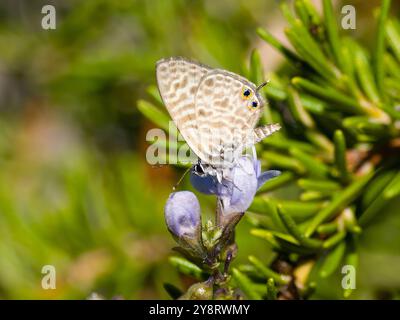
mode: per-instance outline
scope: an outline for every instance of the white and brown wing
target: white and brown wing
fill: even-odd
[[[201,141],[201,154],[198,155],[205,162],[217,167],[229,167],[233,165],[235,160],[240,156],[246,143],[253,135],[253,130],[261,115],[263,106],[263,100],[256,92],[256,86],[252,83],[241,77],[229,72],[215,69],[204,76],[198,88],[195,99],[196,119],[199,137]],[[248,95],[243,95],[247,91]],[[252,106],[254,101],[255,107]]]
[[[161,97],[173,121],[190,148],[200,157],[201,152],[201,147],[198,142],[198,138],[194,99],[201,79],[212,69],[207,66],[178,57],[171,57],[173,58],[163,59],[157,62],[156,69],[156,75],[158,87]]]

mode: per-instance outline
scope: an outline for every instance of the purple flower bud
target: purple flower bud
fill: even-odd
[[[195,195],[189,191],[181,191],[170,194],[165,207],[165,220],[168,228],[171,233],[179,238],[185,237],[190,238],[198,237],[200,233],[201,222],[200,205]]]

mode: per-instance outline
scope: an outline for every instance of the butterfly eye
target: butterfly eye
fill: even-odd
[[[257,101],[253,101],[251,104],[252,108],[257,108],[258,106],[258,102]]]
[[[246,88],[245,87],[242,93],[242,95],[243,99],[247,100],[248,99],[251,97],[252,91],[251,93],[250,89]]]

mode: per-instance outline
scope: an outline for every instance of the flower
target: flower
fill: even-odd
[[[170,232],[178,238],[186,237],[187,238],[196,238],[200,232],[201,224],[200,204],[199,203],[196,196],[190,191],[181,191],[179,192],[175,192],[170,195],[165,206],[165,221]]]
[[[220,184],[216,177],[211,175],[199,176],[191,172],[190,180],[195,189],[205,194],[215,194],[219,198],[223,215],[227,215],[240,213],[244,213],[251,204],[258,189],[267,181],[281,174],[276,170],[270,170],[265,172],[261,172],[261,163],[257,159],[244,156],[237,160],[237,162],[230,172],[228,176],[223,178],[222,182]]]
[[[206,175],[198,176],[191,171],[190,180],[195,189],[205,194],[217,196],[217,213],[216,226],[210,220],[211,228],[202,228],[200,206],[197,197],[190,191],[173,192],[168,199],[165,208],[165,219],[168,229],[180,246],[184,254],[194,258],[199,258],[211,265],[215,264],[215,259],[232,241],[234,228],[251,204],[258,189],[268,180],[279,175],[280,171],[272,171],[261,172],[261,165],[257,159],[244,156],[239,158],[234,167],[228,171],[220,183],[216,176]]]

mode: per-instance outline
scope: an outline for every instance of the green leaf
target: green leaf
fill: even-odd
[[[168,283],[164,283],[163,287],[172,299],[178,299],[181,295],[182,297],[183,292],[178,288],[172,284]]]
[[[327,138],[327,137],[316,130],[306,130],[305,135],[309,141],[322,150],[326,151],[326,157],[330,159],[332,158],[334,150],[333,144],[330,139]]]
[[[300,230],[297,226],[293,219],[282,210],[282,208],[278,207],[278,213],[289,233],[302,245],[307,248],[317,249],[321,248],[322,244],[321,240],[311,239],[307,238]]]
[[[310,20],[311,26],[318,26],[322,27],[322,19],[313,3],[309,0],[304,0],[300,1],[303,3],[305,9]]]
[[[252,229],[251,232],[254,235],[264,239],[268,241],[272,244],[274,245],[278,245],[277,248],[279,248],[280,240],[283,240],[285,243],[297,246],[301,245],[300,244],[297,239],[295,239],[292,235],[281,232],[269,230],[259,229]]]
[[[271,245],[273,249],[280,252],[291,253],[296,253],[304,255],[311,254],[316,252],[320,249],[308,248],[300,245],[300,244],[295,238],[290,235],[281,233],[282,232],[271,231],[263,229],[251,229],[250,233],[255,236],[265,240]]]
[[[297,15],[305,26],[309,28],[311,25],[311,18],[303,2],[303,0],[295,0],[294,4],[295,10],[295,11]]]
[[[292,113],[294,117],[298,122],[302,123],[305,127],[310,129],[315,127],[315,124],[313,120],[303,106],[299,95],[298,92],[291,87],[288,87],[288,96],[289,106]]]
[[[272,147],[281,151],[285,151],[291,147],[294,147],[308,153],[316,153],[315,147],[307,143],[300,141],[299,141],[285,137],[282,135],[273,135],[267,139],[263,140],[263,145],[265,145],[269,147]]]
[[[326,249],[332,248],[333,247],[338,243],[342,241],[345,237],[346,236],[346,232],[344,231],[340,231],[338,232],[329,238],[323,241],[323,248]]]
[[[305,191],[300,194],[300,200],[305,202],[312,201],[321,200],[329,198],[332,195],[328,192],[310,191]]]
[[[396,99],[398,99],[399,96],[400,98],[400,87],[399,78],[390,78],[388,77],[384,79],[384,84],[387,89],[387,93],[389,97]],[[398,117],[394,115],[390,114],[390,112],[387,113],[394,117],[392,118],[398,119]],[[393,110],[394,112],[396,111],[394,110]]]
[[[395,59],[391,54],[387,53],[384,57],[384,61],[386,65],[385,69],[386,69],[388,74],[392,77],[396,79],[398,81],[400,78],[400,63],[397,61]],[[397,95],[398,98],[400,95]]]
[[[290,276],[282,275],[272,270],[266,266],[259,260],[255,257],[253,256],[249,256],[248,258],[249,260],[259,272],[261,274],[266,278],[269,279],[269,278],[273,279],[276,283],[281,284],[288,284],[290,281]]]
[[[399,195],[400,193],[400,172],[397,173],[397,174],[390,183],[385,189],[384,193],[384,197],[387,199],[391,199]]]
[[[302,31],[300,35],[292,29],[285,29],[285,33],[288,38],[293,46],[301,57],[317,72],[328,81],[332,81],[332,79],[336,79],[334,72],[330,66],[327,63],[325,58],[319,55],[323,55],[321,51],[316,44],[314,40],[310,37],[308,33]],[[308,35],[307,39],[312,43],[314,47],[317,46],[317,51],[313,52],[311,48],[306,46],[310,44],[305,42],[303,37],[304,33]]]
[[[384,188],[378,194],[374,200],[369,204],[365,211],[362,212],[359,218],[359,222],[362,227],[370,223],[376,215],[380,213],[382,208],[387,204],[387,193],[391,194],[393,189],[392,188],[397,185],[398,189],[399,177],[399,172],[397,175],[392,177]]]
[[[378,27],[377,31],[375,44],[374,49],[374,65],[373,63],[375,77],[377,85],[378,91],[383,94],[384,90],[383,82],[384,74],[384,66],[383,62],[385,47],[385,32],[386,24],[391,2],[390,0],[383,0],[380,9],[380,13],[378,23]]]
[[[350,175],[347,168],[346,151],[346,143],[344,135],[342,131],[340,130],[336,130],[334,134],[335,156],[335,164],[342,182],[346,183],[350,180]]]
[[[324,206],[325,202],[316,202],[306,203],[302,201],[290,200],[272,199],[272,200],[284,210],[286,214],[288,214],[296,221],[300,222],[305,220],[311,217],[316,213]]]
[[[283,229],[282,226],[281,222],[277,213],[276,204],[272,199],[264,197],[255,197],[252,204],[249,208],[248,210],[251,211],[266,214],[270,217],[275,227],[279,230]]]
[[[325,24],[329,42],[332,51],[336,62],[340,66],[342,65],[341,52],[341,47],[338,29],[335,14],[334,16],[332,4],[330,0],[323,0],[323,8]]]
[[[301,77],[294,77],[292,80],[293,85],[294,85],[298,88],[303,89],[315,95],[326,99],[330,101],[338,103],[335,107],[339,110],[347,113],[360,114],[366,114],[362,107],[358,104],[357,100],[353,99],[331,87],[321,86]]]
[[[265,240],[271,245],[273,249],[279,250],[283,250],[282,249],[279,243],[275,238],[272,232],[267,230],[261,229],[251,229],[250,232],[250,234]]]
[[[295,159],[301,163],[311,177],[323,178],[327,176],[329,172],[328,168],[326,166],[323,162],[317,160],[316,158],[309,155],[305,153],[300,150],[293,147],[289,149],[289,152],[294,158]]]
[[[251,53],[250,60],[249,76],[249,80],[256,84],[257,85],[261,84],[264,80],[264,73],[260,55],[258,50],[254,49]]]
[[[286,2],[282,2],[280,6],[282,12],[289,23],[292,27],[285,30],[286,34],[298,53],[304,58],[310,66],[311,66],[328,80],[332,80],[332,77],[335,77],[336,71],[334,67],[327,60],[319,46],[317,42],[314,40],[301,20],[295,19],[290,10]]]
[[[344,38],[342,42],[341,54],[342,64],[342,70],[345,74],[345,76],[343,76],[348,78],[347,81],[350,85],[351,92],[352,92],[355,97],[359,97],[359,90],[357,85],[355,82],[355,71],[353,49],[354,42],[352,39],[348,38]]]
[[[395,25],[395,21],[391,19],[389,19],[386,25],[386,34],[388,43],[397,59],[400,63],[400,34],[397,29]]]
[[[369,99],[376,104],[380,104],[380,99],[377,87],[376,86],[374,77],[366,54],[364,50],[357,45],[353,45],[354,55],[354,60],[356,68],[356,73],[358,77],[360,83],[363,90]]]
[[[269,278],[266,285],[267,287],[267,291],[266,296],[267,300],[276,300],[277,298],[278,290],[276,287],[275,282],[273,278]]]
[[[245,216],[244,218],[254,227],[272,229],[277,228],[275,224],[272,220],[270,216],[260,213],[255,213],[251,211],[247,211]]]
[[[263,160],[267,162],[269,166],[272,166],[280,168],[287,169],[294,171],[296,173],[301,174],[306,172],[305,168],[300,161],[291,157],[278,153],[271,151],[264,151],[261,156]]]
[[[253,280],[258,282],[265,281],[265,279],[264,275],[260,274],[260,272],[253,266],[255,265],[247,264],[241,264],[238,266],[238,270],[250,277]]]
[[[279,245],[279,249],[276,251],[284,252],[287,254],[292,254],[307,255],[314,254],[320,251],[320,248],[317,247],[313,248],[302,245],[292,236],[290,235],[272,231],[272,233],[275,239]]]
[[[355,116],[351,117],[348,117],[343,120],[343,126],[360,134],[366,135],[370,137],[372,142],[380,138],[389,136],[394,133],[391,128],[386,125],[381,123],[374,119],[369,117],[359,116]]]
[[[261,213],[270,216],[276,228],[280,229],[283,226],[277,212],[277,205],[281,206],[285,212],[291,216],[296,222],[301,222],[313,216],[317,212],[324,206],[324,202],[318,202],[316,201],[307,203],[302,201],[290,200],[286,200],[280,199],[261,196],[258,196],[254,198],[252,205],[247,209],[252,212]]]
[[[314,114],[321,115],[325,113],[328,109],[328,108],[327,104],[323,101],[315,97],[304,93],[300,93],[300,100],[305,109],[310,112]]]
[[[248,277],[241,272],[237,269],[236,268],[232,268],[232,274],[233,278],[237,284],[238,286],[247,297],[248,299],[255,300],[262,300],[262,298],[260,294],[253,288],[253,284]]]
[[[283,15],[289,24],[289,25],[293,27],[295,23],[296,20],[295,17],[291,11],[288,4],[285,2],[281,2],[280,4],[280,8]]]
[[[205,277],[205,273],[198,266],[184,258],[176,256],[173,256],[169,257],[169,262],[180,272],[186,275],[188,275],[195,278],[199,280],[203,280]]]
[[[163,106],[163,102],[162,100],[159,92],[157,86],[153,85],[151,85],[147,87],[146,91],[154,100],[155,101],[161,106]]]
[[[329,252],[328,253],[321,267],[320,272],[320,277],[325,278],[331,275],[338,267],[340,263],[343,258],[346,248],[346,244],[345,241],[342,241],[333,249]]]
[[[370,206],[375,199],[376,199],[389,184],[397,174],[397,170],[393,169],[394,170],[385,170],[375,176],[368,185],[368,187],[363,195],[361,202],[361,210],[364,210]]]
[[[342,187],[338,183],[333,181],[327,180],[306,179],[299,179],[298,178],[297,183],[299,187],[306,190],[319,191],[334,192],[340,189]]]
[[[338,229],[338,224],[335,220],[334,222],[330,222],[325,224],[320,224],[322,225],[318,226],[317,231],[319,234],[328,235],[329,235],[337,231]]]
[[[285,56],[288,60],[293,62],[296,63],[302,63],[302,61],[294,52],[287,48],[278,40],[273,36],[266,30],[262,28],[258,28],[256,32],[262,39],[271,45]]]
[[[138,100],[137,105],[138,108],[140,112],[150,120],[161,128],[169,132],[169,125],[170,119],[167,114],[163,112],[158,108],[152,104],[144,100]]]
[[[327,104],[314,96],[309,95],[304,93],[300,93],[300,100],[305,109],[310,112],[316,114],[320,115],[324,113],[328,108]],[[274,86],[273,81],[265,87],[265,91],[268,98],[278,101],[283,101],[287,99],[288,95],[284,89]]]
[[[286,93],[282,88],[275,86],[273,81],[271,81],[265,88],[264,90],[267,96],[267,98],[278,101],[282,101],[286,99],[287,98],[287,94]]]
[[[307,237],[311,236],[319,225],[323,222],[333,217],[346,207],[350,203],[357,198],[362,191],[365,186],[373,176],[375,172],[370,172],[361,177],[335,196],[329,204],[325,207],[316,215],[312,218],[306,230],[305,235]]]

